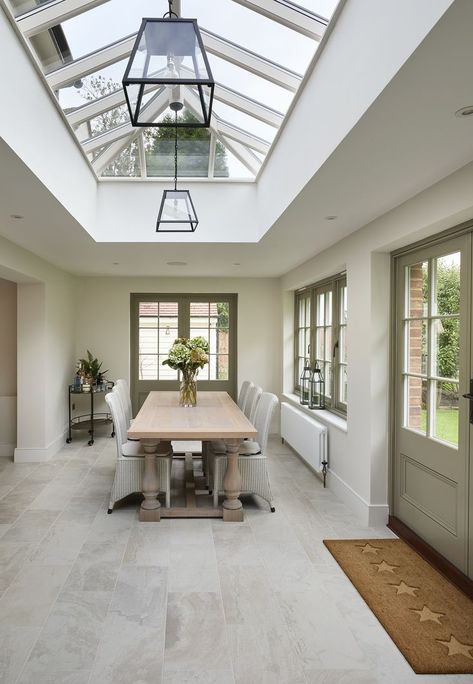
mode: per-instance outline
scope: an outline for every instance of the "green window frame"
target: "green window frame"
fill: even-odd
[[[348,368],[347,345],[348,303],[346,273],[341,273],[328,279],[310,285],[295,292],[294,339],[294,392],[300,395],[300,379],[303,367],[308,362],[313,367],[317,364],[323,373],[325,381],[325,405],[327,409],[346,416],[347,410],[347,386]]]

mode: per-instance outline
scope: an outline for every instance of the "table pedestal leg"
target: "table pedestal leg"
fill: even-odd
[[[241,439],[225,439],[227,455],[227,467],[223,482],[225,497],[223,504],[223,520],[228,521],[239,522],[243,521],[243,511],[242,504],[239,498],[241,487],[241,478],[238,463],[238,457],[239,447]]]
[[[156,454],[159,440],[141,440],[145,453],[145,460],[142,487],[144,498],[140,508],[139,517],[139,521],[160,521],[160,511],[161,505],[157,498],[159,491],[159,486],[157,473]]]

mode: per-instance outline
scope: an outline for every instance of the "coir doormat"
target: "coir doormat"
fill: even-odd
[[[395,539],[359,540],[324,540],[325,545],[381,623],[416,673],[427,674],[473,673],[473,601],[450,583],[403,541]]]

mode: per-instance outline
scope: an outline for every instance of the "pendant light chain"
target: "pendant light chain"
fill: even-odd
[[[175,152],[174,159],[175,165],[174,186],[174,190],[177,191],[177,180],[178,172],[177,168],[178,158],[178,130],[177,126],[178,118],[178,113],[176,109],[175,114]],[[172,1],[173,0],[170,0],[170,5]]]
[[[168,16],[171,20],[173,16],[177,18],[178,18],[178,15],[174,12],[172,8],[173,0],[168,0],[168,12],[163,15],[163,18],[167,18]]]

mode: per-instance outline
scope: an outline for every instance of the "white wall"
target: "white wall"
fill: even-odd
[[[17,288],[16,283],[0,278],[0,456],[12,456],[16,442],[17,371]]]
[[[347,0],[326,44],[316,58],[315,66],[307,81],[259,179],[257,197],[259,214],[261,218],[260,235],[264,234],[287,208],[301,190],[324,164],[453,2],[452,0],[399,0]],[[395,29],[402,21],[402,30]]]
[[[8,279],[18,282],[18,307],[17,311],[18,351],[17,365],[18,381],[17,447],[15,451],[15,461],[39,460],[47,460],[63,446],[67,419],[67,387],[71,380],[75,366],[74,345],[74,294],[72,277],[25,250],[0,237],[0,276],[8,273]]]
[[[93,232],[96,206],[96,179],[53,101],[52,96],[40,78],[19,37],[0,7],[0,45],[5,64],[2,81],[3,105],[0,109],[0,136],[60,202],[89,232]]]
[[[77,325],[75,354],[78,359],[89,349],[98,357],[109,370],[108,377],[112,379],[123,377],[129,380],[130,354],[130,293],[150,293],[154,292],[197,293],[238,293],[238,386],[246,377],[261,385],[266,391],[279,392],[281,385],[281,356],[280,341],[281,317],[278,279],[190,278],[77,278],[77,304],[76,315]]]
[[[388,511],[388,455],[390,279],[390,251],[473,218],[473,164],[470,164],[302,265],[282,278],[284,392],[291,394],[293,388],[292,369],[293,291],[346,268],[347,274],[349,311],[348,330],[348,417],[342,430],[328,415],[318,411],[316,418],[329,423],[330,487],[359,513],[366,523],[380,523],[386,519]]]

